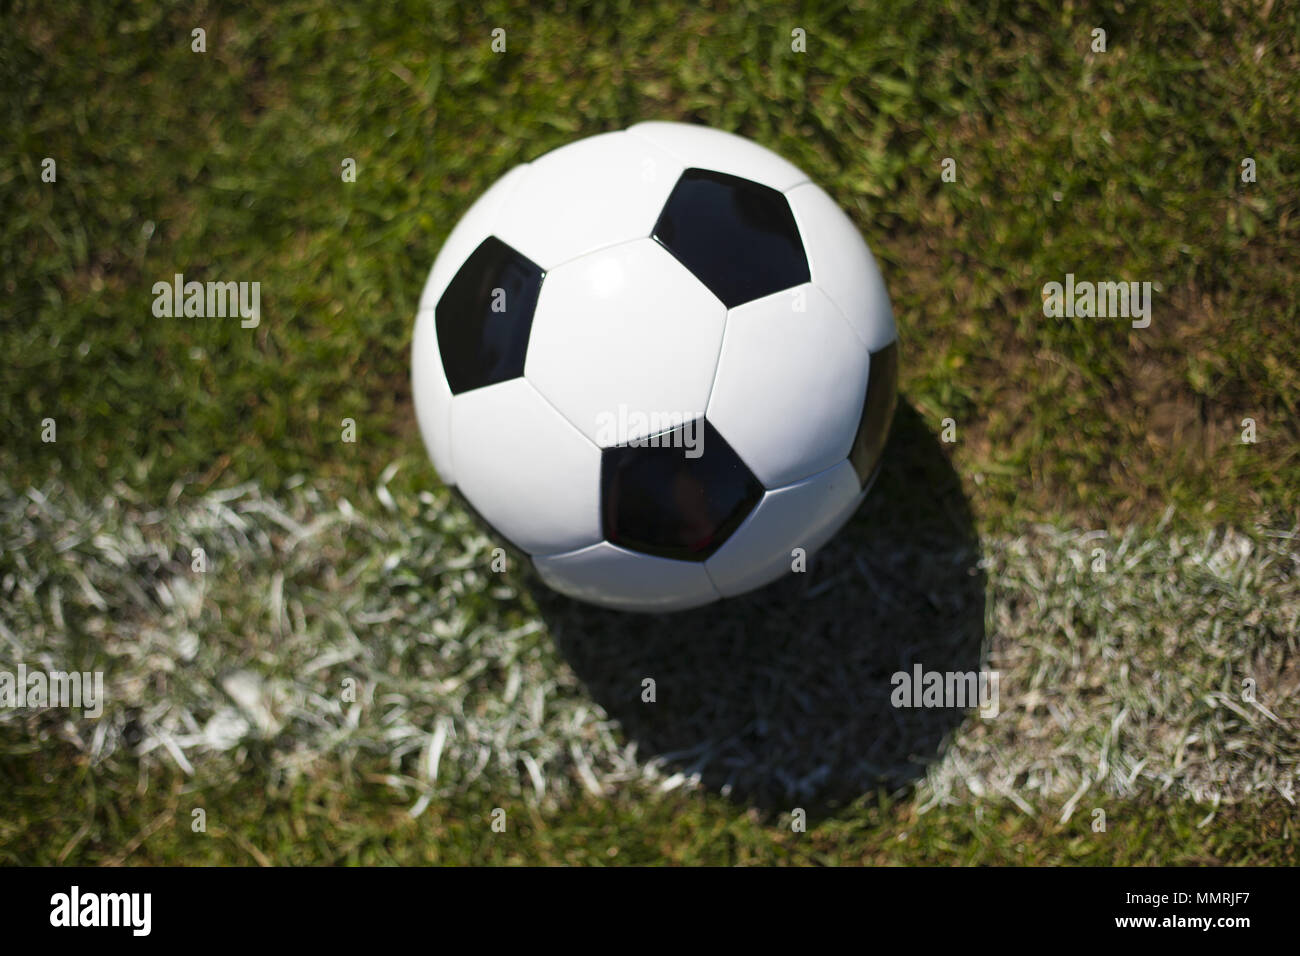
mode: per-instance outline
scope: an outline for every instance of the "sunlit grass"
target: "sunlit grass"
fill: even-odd
[[[1284,4],[1005,4],[996,15],[948,2],[670,9],[620,2],[569,5],[560,13],[504,3],[343,5],[297,0],[278,4],[12,5],[0,34],[0,106],[4,119],[0,425],[7,539],[0,560],[0,665],[32,649],[77,664],[113,660],[120,695],[100,740],[42,716],[0,728],[0,860],[7,862],[1165,862],[1294,861],[1295,569],[1290,533],[1300,519],[1300,285],[1293,251],[1300,246],[1300,10]],[[746,668],[673,643],[700,632],[633,625],[633,650],[582,642],[600,616],[535,602],[519,577],[493,582],[476,564],[488,542],[447,500],[420,446],[410,406],[407,351],[416,298],[441,241],[474,198],[511,167],[574,139],[651,118],[707,123],[750,136],[797,162],[850,212],[880,259],[903,337],[902,387],[912,411],[871,503],[819,567],[817,583],[729,605],[726,634],[789,661],[801,694],[819,686],[789,631],[801,621],[834,679],[861,672],[867,653],[852,640],[883,574],[904,622],[937,648],[952,617],[965,654],[983,638],[1010,679],[1007,721],[918,728],[925,740],[952,729],[948,757],[882,808],[874,792],[828,809],[796,836],[770,798],[757,810],[677,779],[709,750],[658,767],[629,745],[691,740],[693,712],[637,727],[616,691],[657,649],[677,652],[682,679]],[[1044,317],[1041,287],[1065,276],[1156,283],[1153,323]],[[262,321],[154,318],[151,287],[173,277],[262,283]],[[233,674],[286,706],[273,732],[222,751],[191,743],[217,714],[246,722],[225,685]],[[761,694],[710,725],[750,785],[780,784],[754,756],[745,711]],[[382,693],[352,728],[331,684],[348,667]],[[1107,531],[1105,576],[1074,566],[1092,554],[1064,528]],[[189,577],[190,537],[210,543],[211,585]],[[250,482],[227,506],[250,524],[242,541],[210,496]],[[1241,701],[1243,677],[1263,687],[1273,720]],[[441,717],[459,733],[442,735],[438,786],[426,776]],[[497,839],[482,818],[497,805],[509,809],[510,837]],[[396,514],[371,495],[390,463]],[[953,471],[906,458],[928,440]],[[973,591],[944,576],[983,560]],[[148,750],[137,754],[115,736],[130,723]],[[193,806],[210,811],[208,835],[190,832]],[[575,751],[609,796],[591,797]],[[815,724],[779,742],[797,756]],[[843,775],[858,795],[875,764]],[[508,30],[507,54],[488,49],[496,26]],[[807,31],[807,53],[790,52],[793,28]],[[344,418],[357,421],[357,443],[339,440]],[[1109,831],[1091,830],[1095,806],[1106,807]],[[207,53],[190,51],[195,27],[207,30]],[[115,612],[97,609],[75,567]],[[1107,52],[1090,49],[1095,27],[1107,30]],[[1258,444],[1242,443],[1245,418],[1257,423]],[[192,762],[181,771],[159,730]],[[1257,162],[1257,182],[1240,180],[1245,157]],[[957,441],[934,445],[947,418]],[[47,513],[27,489],[50,490]]]

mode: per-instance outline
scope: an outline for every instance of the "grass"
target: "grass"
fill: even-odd
[[[329,771],[277,786],[246,778],[200,788],[177,772],[165,772],[143,789],[132,776],[100,777],[75,760],[59,761],[57,775],[42,773],[32,760],[4,779],[16,811],[0,822],[0,863],[168,864],[301,865],[341,864],[640,865],[1297,865],[1296,813],[1283,803],[1249,811],[1227,808],[1212,814],[1188,802],[1163,807],[1133,800],[1111,804],[1105,833],[1093,832],[1091,817],[1062,824],[1053,819],[1028,817],[1009,804],[970,810],[937,810],[918,815],[913,807],[878,794],[865,795],[840,817],[795,833],[788,818],[767,819],[754,810],[742,812],[719,795],[674,792],[652,800],[640,794],[620,794],[608,799],[580,798],[558,812],[472,793],[411,819],[404,798],[381,781],[336,779]],[[505,831],[492,832],[492,812],[505,810]],[[205,832],[194,832],[194,809],[206,810]],[[47,798],[53,786],[71,796],[51,806]]]
[[[161,509],[122,490],[105,502],[87,502],[59,487],[0,495],[0,575],[7,607],[0,633],[29,665],[105,672],[107,704],[99,720],[71,721],[53,712],[0,711],[0,726],[51,747],[68,746],[94,775],[154,789],[183,774],[190,792],[237,787],[251,766],[273,781],[293,781],[331,767],[336,781],[386,783],[416,817],[488,800],[551,814],[584,797],[645,798],[701,787],[753,808],[768,823],[801,807],[815,824],[840,818],[864,792],[911,793],[910,812],[1001,812],[1000,803],[1059,821],[1174,799],[1194,806],[1293,807],[1300,750],[1297,649],[1300,596],[1293,531],[1183,533],[1133,528],[1105,539],[1041,526],[1016,537],[987,536],[975,550],[953,475],[938,510],[899,512],[902,489],[939,467],[926,484],[942,491],[942,452],[896,439],[873,497],[803,578],[670,620],[602,611],[551,595],[522,566],[488,572],[493,544],[440,494],[395,495],[384,485],[343,498],[305,483],[280,501],[247,484]],[[999,674],[999,712],[988,720],[945,709],[898,710],[891,706],[892,674],[917,665],[945,672],[991,667]],[[647,676],[657,685],[653,703],[640,695]],[[920,425],[905,409],[898,436]]]
[[[1000,4],[986,12],[940,1],[790,8],[743,2],[680,12],[598,1],[552,12],[491,1],[473,8],[396,2],[363,14],[309,0],[277,4],[107,4],[74,12],[15,2],[0,33],[0,103],[9,137],[0,176],[7,225],[0,247],[4,537],[0,658],[46,653],[53,665],[112,661],[119,698],[97,751],[86,727],[41,717],[0,718],[0,771],[13,798],[0,823],[0,860],[78,861],[273,860],[812,862],[1294,862],[1296,629],[1293,538],[1300,516],[1300,320],[1293,249],[1300,247],[1300,12],[1282,4]],[[797,162],[854,216],[881,262],[902,330],[905,410],[873,501],[807,581],[729,605],[672,636],[553,601],[520,576],[489,582],[480,560],[487,543],[447,499],[420,448],[410,407],[407,352],[416,296],[441,241],[473,199],[509,168],[577,137],[653,118],[709,123],[751,136]],[[1008,675],[1009,720],[915,719],[895,746],[874,750],[866,717],[826,750],[834,772],[819,771],[808,745],[852,698],[831,678],[865,677],[871,655],[852,627],[890,614],[914,643],[889,635],[890,654],[971,663],[988,654]],[[1155,282],[1153,325],[1042,316],[1040,288],[1065,276]],[[153,318],[151,285],[180,271],[189,279],[262,282],[262,323]],[[749,719],[790,705],[761,671],[774,661],[793,666],[817,717],[763,740]],[[684,680],[689,705],[646,714],[617,695],[649,666]],[[352,666],[390,696],[366,703],[355,728],[317,685]],[[162,814],[202,796],[219,822],[205,842]],[[230,695],[230,677],[288,709],[264,726]],[[775,820],[805,794],[827,802],[798,840]],[[246,735],[227,751],[185,743],[217,716]],[[494,844],[471,822],[507,803],[520,828]],[[209,541],[213,572],[196,593],[187,555],[194,540]],[[800,671],[801,647],[848,662],[840,675]],[[444,718],[442,791],[420,773]],[[1098,577],[1078,530],[1097,530],[1112,568]],[[1243,678],[1254,677],[1275,720],[1240,702]],[[1110,831],[1089,830],[1093,793],[1105,796]],[[240,809],[262,787],[276,795],[265,814]],[[540,689],[546,697],[537,727],[521,702]],[[193,776],[179,768],[160,731],[192,758]],[[575,751],[607,793],[590,796]],[[488,51],[495,26],[507,29],[507,54]],[[807,30],[807,54],[790,52],[792,28]],[[1244,156],[1257,160],[1258,182],[1240,181]],[[358,442],[340,441],[342,419],[357,420]],[[207,30],[207,53],[190,51],[193,28]],[[1107,30],[1107,52],[1090,50],[1093,27]],[[1240,441],[1246,417],[1257,421],[1258,444]],[[43,158],[57,160],[57,182],[41,182]],[[343,158],[357,160],[357,182],[341,181]],[[943,158],[956,160],[957,182],[940,180]],[[951,417],[957,441],[934,440]],[[1059,821],[1087,777],[1075,815]],[[704,634],[709,654],[680,642]],[[308,675],[298,664],[336,656]],[[80,581],[102,588],[99,609]]]
[[[652,117],[704,122],[749,134],[799,163],[855,216],[882,261],[907,346],[902,385],[934,430],[949,416],[959,427],[955,458],[984,528],[1067,513],[1083,524],[1161,515],[1167,503],[1217,522],[1297,510],[1297,278],[1286,253],[1299,241],[1295,8],[1158,3],[1121,15],[1103,5],[1063,15],[1055,4],[1010,4],[987,16],[952,4],[874,4],[833,14],[745,5],[687,15],[597,3],[552,16],[491,2],[475,10],[399,2],[365,15],[302,0],[242,11],[220,4],[106,8],[61,18],[40,5],[16,4],[4,41],[7,127],[15,132],[0,182],[9,211],[3,264],[12,383],[1,400],[7,472],[36,483],[54,469],[85,488],[120,478],[162,491],[181,476],[233,484],[253,477],[275,488],[292,474],[322,472],[371,481],[398,454],[419,461],[409,406],[406,351],[417,293],[442,239],[475,196],[510,167],[575,138]],[[1121,321],[1044,319],[1039,289],[1066,274],[1156,282],[1152,328],[1134,331]],[[153,319],[151,285],[174,275],[262,282],[264,322],[251,332],[232,322]],[[787,37],[796,21],[809,34],[808,54],[791,54]],[[489,53],[490,29],[508,27],[508,53]],[[1241,418],[1257,419],[1261,442],[1241,445]],[[40,183],[40,158],[57,159],[59,182]],[[59,421],[58,445],[40,444],[43,418]],[[1090,30],[1108,28],[1108,52],[1090,52]],[[1244,155],[1257,159],[1258,183],[1239,182]],[[359,422],[358,446],[338,440],[346,417]],[[190,30],[207,28],[208,53],[191,53]],[[957,182],[940,181],[942,158],[957,160]],[[342,182],[343,158],[357,160],[357,182]]]

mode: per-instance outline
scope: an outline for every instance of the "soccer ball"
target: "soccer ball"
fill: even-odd
[[[893,415],[897,389],[897,336],[887,293],[873,256],[847,215],[797,168],[753,141],[705,127],[652,121],[575,142],[511,170],[476,201],[448,236],[423,289],[413,336],[413,395],[420,430],[438,473],[497,535],[528,556],[547,585],[580,600],[624,610],[665,611],[697,606],[764,586],[820,547],[849,519],[871,485]]]

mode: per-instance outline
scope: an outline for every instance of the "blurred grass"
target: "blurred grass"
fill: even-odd
[[[768,811],[802,807],[819,822],[876,788],[909,792],[920,809],[1013,803],[1028,814],[1069,815],[1130,798],[1261,807],[1294,800],[1300,749],[1300,588],[1293,532],[1264,529],[1203,534],[1134,527],[1105,537],[1041,528],[974,541],[942,453],[892,442],[873,495],[806,572],[743,597],[673,616],[620,614],[567,600],[542,587],[526,561],[491,572],[493,543],[442,493],[339,492],[308,483],[277,499],[249,484],[163,509],[121,487],[107,503],[52,486],[16,494],[0,481],[0,664],[103,672],[104,709],[93,721],[57,711],[0,709],[0,727],[19,725],[49,749],[68,742],[105,777],[123,776],[147,787],[163,768],[180,767],[205,788],[251,771],[276,780],[339,762],[356,766],[337,781],[379,775],[411,800],[412,813],[475,790],[552,809],[584,793],[648,795],[698,787]],[[891,675],[915,665],[942,672],[997,671],[997,718],[977,719],[964,708],[896,708]],[[930,513],[898,511],[908,482],[944,491]],[[653,706],[639,693],[647,675],[656,681]],[[206,570],[193,568],[195,548],[206,556]],[[906,408],[899,424],[917,427]]]
[[[1066,824],[1026,816],[1009,804],[976,808],[939,808],[918,816],[914,807],[881,794],[865,796],[839,816],[795,833],[789,816],[743,811],[717,795],[672,793],[652,800],[631,792],[600,801],[583,797],[559,812],[477,793],[466,794],[451,804],[439,802],[413,820],[401,798],[380,780],[339,780],[348,769],[332,765],[316,776],[276,784],[245,778],[199,789],[176,771],[163,772],[145,789],[130,776],[104,779],[68,753],[48,773],[33,762],[0,767],[0,776],[14,808],[0,823],[0,864],[60,864],[319,865],[323,864],[642,865],[1298,865],[1297,810],[1280,802],[1265,808],[1210,808],[1187,802],[1166,806],[1123,800],[1107,806],[1106,832],[1093,832],[1093,816],[1080,814]],[[505,832],[491,830],[492,814],[504,810]],[[195,809],[205,810],[205,832],[194,832]],[[68,796],[54,805],[47,800],[51,787]]]
[[[1041,520],[1096,528],[1157,519],[1172,504],[1177,527],[1249,522],[1264,514],[1287,526],[1300,517],[1300,345],[1295,256],[1300,244],[1300,11],[1270,2],[1104,4],[893,2],[789,7],[751,2],[656,10],[627,2],[560,4],[552,11],[492,1],[472,7],[395,1],[360,11],[306,0],[279,3],[106,3],[84,8],[8,3],[0,32],[0,100],[7,146],[0,170],[5,239],[0,243],[1,467],[15,488],[59,479],[93,499],[121,479],[147,500],[254,479],[273,492],[298,473],[370,488],[389,461],[402,463],[394,490],[421,490],[437,482],[417,439],[409,401],[407,345],[417,295],[442,239],[476,196],[513,165],[578,137],[652,118],[708,123],[753,137],[799,164],[850,211],[882,263],[904,339],[903,390],[933,431],[950,416],[958,429],[951,455],[983,535]],[[1291,809],[1236,808],[1201,830],[1202,808],[1133,804],[1113,840],[1079,848],[1079,834],[999,810],[975,812],[850,809],[796,844],[711,796],[585,805],[522,825],[517,843],[492,843],[465,822],[487,806],[437,802],[423,821],[390,831],[392,794],[373,789],[337,792],[324,769],[260,808],[257,778],[211,795],[230,815],[225,843],[154,830],[139,859],[248,859],[245,843],[287,859],[596,860],[617,833],[623,859],[1120,862],[1295,861]],[[135,778],[97,778],[62,750],[3,762],[10,802],[0,832],[5,860],[43,860],[88,824],[67,858],[107,861],[164,809],[177,779],[135,794]],[[1125,321],[1043,318],[1038,290],[1064,277],[1156,282],[1152,327],[1133,331]],[[262,325],[153,317],[151,285],[179,271],[188,279],[262,282]],[[329,845],[294,832],[319,816]],[[1240,443],[1242,418],[1258,421],[1260,444]],[[490,30],[507,29],[507,55],[489,53]],[[1256,158],[1259,182],[1240,182],[1242,157]],[[808,53],[790,53],[792,28],[807,30]],[[1092,28],[1107,29],[1108,52],[1089,51]],[[58,443],[40,442],[43,418],[57,419]],[[58,183],[41,183],[42,158],[57,160]],[[939,181],[942,158],[957,160],[957,183]],[[358,421],[357,444],[338,440],[346,417]],[[207,30],[207,53],[190,52],[193,28]],[[341,182],[343,158],[357,160],[357,183]]]
[[[87,489],[119,477],[162,493],[182,475],[228,484],[255,477],[273,489],[294,472],[324,472],[367,482],[398,453],[421,461],[408,400],[407,345],[417,292],[443,238],[474,197],[509,168],[574,138],[653,117],[709,123],[754,137],[800,164],[851,212],[884,265],[906,347],[902,387],[934,427],[949,416],[958,424],[954,458],[985,530],[1064,513],[1085,524],[1162,513],[1167,503],[1223,521],[1297,510],[1300,378],[1295,249],[1300,245],[1299,14],[1294,6],[1160,2],[1119,11],[1104,4],[999,3],[986,14],[956,3],[850,5],[838,11],[738,4],[680,14],[600,1],[549,13],[493,2],[474,8],[396,2],[364,13],[300,0],[281,4],[109,4],[57,14],[44,4],[13,4],[0,45],[9,158],[0,175],[7,216],[3,268],[9,384],[0,398],[5,471],[34,482],[56,470]],[[1157,283],[1152,328],[1132,331],[1124,320],[1045,319],[1039,289],[1065,275]],[[264,320],[256,331],[232,321],[153,318],[151,285],[179,271],[189,279],[261,281]],[[1241,418],[1257,419],[1260,444],[1240,444]],[[58,183],[40,183],[40,159],[58,160]],[[489,52],[490,29],[507,29],[507,54]],[[41,420],[59,421],[58,444],[40,443]],[[1108,52],[1089,51],[1092,27],[1108,29]],[[1239,162],[1256,158],[1259,182],[1240,183]],[[358,421],[358,444],[338,441],[345,417]],[[807,54],[789,52],[795,25],[808,32]],[[957,160],[957,183],[939,181],[942,158]],[[193,27],[207,29],[207,53],[190,52]],[[341,181],[343,158],[357,160],[357,182]]]

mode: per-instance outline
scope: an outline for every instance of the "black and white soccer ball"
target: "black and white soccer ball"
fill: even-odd
[[[702,126],[652,122],[578,141],[511,170],[474,204],[452,231],[432,268],[420,301],[413,339],[413,393],[420,429],[438,472],[498,535],[529,556],[547,585],[576,598],[616,609],[657,611],[692,607],[764,586],[825,543],[850,518],[871,485],[893,415],[897,390],[896,331],[887,292],[869,249],[847,215],[796,167],[753,141]]]

